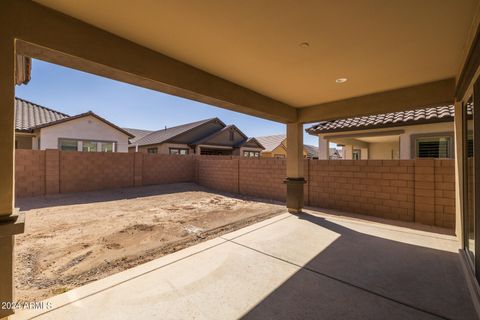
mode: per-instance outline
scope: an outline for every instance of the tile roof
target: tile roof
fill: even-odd
[[[20,98],[15,97],[15,129],[18,131],[31,131],[34,129],[41,128],[54,125],[87,116],[92,116],[112,127],[124,133],[129,136],[133,136],[128,132],[105,119],[97,115],[91,111],[72,116],[66,114],[31,102]]]
[[[392,127],[410,125],[449,121],[453,121],[454,115],[454,105],[448,105],[442,106],[421,109],[389,113],[358,117],[328,121],[323,121],[305,130],[309,133],[314,135],[321,133],[346,131],[367,129],[383,127]]]
[[[130,137],[132,137],[132,134],[128,132],[100,116],[91,111],[90,111],[83,113],[72,116],[67,117],[50,122],[42,124],[40,124],[32,128],[42,128],[67,122],[76,119],[88,116],[90,116],[94,117],[115,129],[121,132]]]
[[[318,147],[311,145],[304,145],[305,150],[307,151],[308,157],[314,157],[318,158],[319,154],[319,150]]]
[[[134,144],[139,146],[157,144],[165,142],[170,139],[184,133],[197,127],[212,121],[219,121],[223,124],[218,118],[211,118],[207,119],[177,126],[165,129],[154,131],[148,134],[137,140]]]
[[[241,143],[245,142],[248,138],[239,128],[232,124],[230,125],[228,125],[221,129],[215,132],[210,135],[204,137],[192,143],[192,145],[197,145],[205,143],[222,133],[231,129],[236,130],[244,139]]]
[[[286,139],[286,135],[285,134],[281,134],[279,135],[263,136],[259,137],[255,137],[260,144],[265,148],[264,152],[270,152],[274,150],[276,148]]]
[[[265,148],[264,152],[271,152],[281,144],[282,144],[285,139],[286,139],[286,135],[284,134],[278,134],[280,135],[263,136],[254,138]],[[304,144],[304,148],[307,152],[309,156],[316,157],[318,157],[318,147],[312,145],[308,145]]]
[[[138,140],[151,133],[155,131],[151,130],[149,130],[130,128],[121,128],[124,130],[128,132],[135,137],[131,139],[130,138],[130,143],[133,144],[135,144]]]
[[[20,98],[15,98],[15,129],[19,131],[27,131],[31,130],[35,127],[63,119],[68,118],[69,115],[50,109]]]
[[[266,148],[254,137],[251,137],[237,144],[235,147],[241,147],[248,144],[252,142],[256,144],[257,146],[263,150]]]

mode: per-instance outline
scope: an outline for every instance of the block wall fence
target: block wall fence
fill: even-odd
[[[26,197],[127,187],[186,182],[193,182],[215,190],[281,201],[285,201],[286,187],[283,183],[286,171],[286,159],[262,158],[258,159],[226,156],[201,156],[151,155],[143,153],[98,153],[64,152],[56,150],[16,150],[16,197]],[[390,219],[415,222],[449,228],[454,228],[455,220],[455,177],[453,160],[305,160],[305,206],[334,209]]]

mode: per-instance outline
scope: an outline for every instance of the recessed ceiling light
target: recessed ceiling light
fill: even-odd
[[[302,42],[298,45],[303,48],[308,48],[310,45],[310,43],[308,42]]]
[[[346,78],[339,78],[334,81],[339,84],[344,83],[349,79]]]

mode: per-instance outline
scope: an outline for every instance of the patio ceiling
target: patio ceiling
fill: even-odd
[[[12,32],[18,53],[145,87],[244,113],[286,123],[297,122],[302,123],[417,108],[454,102],[455,82],[459,78],[479,22],[479,0],[445,1],[428,0],[422,1],[350,1],[346,3],[319,1],[303,1],[301,5],[288,1],[244,1],[240,2],[216,0],[200,1],[80,1],[36,0],[41,6],[29,1],[8,1],[2,18],[7,26],[16,25]],[[337,78],[347,78],[348,82],[336,84]]]
[[[301,5],[291,1],[226,1],[222,0],[194,1],[111,1],[85,0],[81,1],[37,0],[37,2],[127,39],[292,106],[303,107],[455,77],[461,62],[462,54],[478,1],[474,0],[450,1],[425,0],[378,1],[374,0],[340,1],[302,1]],[[334,81],[339,78],[348,78],[347,82],[339,85]],[[302,42],[309,42],[309,47],[301,47]]]

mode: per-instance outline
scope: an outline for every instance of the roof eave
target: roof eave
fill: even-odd
[[[452,122],[454,121],[454,117],[450,116],[445,117],[433,119],[413,120],[405,122],[397,123],[392,123],[384,124],[369,126],[360,126],[356,127],[342,128],[322,130],[314,129],[311,127],[304,130],[311,135],[316,136],[320,134],[334,133],[341,132],[358,131],[363,130],[376,129],[396,127],[400,127],[416,125],[420,125],[437,123]]]

